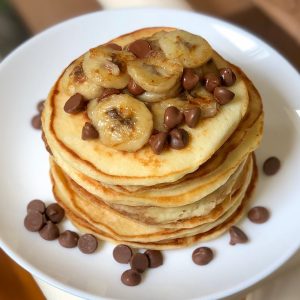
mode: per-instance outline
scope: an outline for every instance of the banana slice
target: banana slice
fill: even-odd
[[[96,99],[89,102],[87,112],[90,119],[100,134],[100,141],[107,146],[119,150],[130,152],[134,152],[143,147],[147,143],[152,132],[153,126],[152,114],[145,105],[144,103],[126,94],[120,94],[118,95],[113,95],[99,102]]]
[[[173,60],[177,60],[181,62],[185,68],[194,68],[200,66],[209,60],[212,56],[212,49],[208,42],[203,38],[193,34],[187,32],[182,30],[174,30],[166,33],[160,37],[159,42],[160,47],[168,59]]]
[[[119,51],[112,48],[104,45],[92,49],[84,55],[83,64],[83,69],[88,78],[92,80],[95,83],[105,88],[112,88],[121,89],[126,87],[128,83],[130,78],[126,71],[126,65],[127,61],[135,59],[134,55],[132,53],[125,51]]]
[[[183,69],[181,65],[176,62],[169,60],[161,53],[157,52],[153,52],[153,54],[143,59],[137,59],[133,61],[129,61],[127,65],[128,72],[135,82],[142,87],[145,91],[149,92],[158,93],[163,93],[173,88],[180,79]]]

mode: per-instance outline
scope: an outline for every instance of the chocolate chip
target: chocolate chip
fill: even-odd
[[[152,135],[149,140],[149,143],[152,150],[155,154],[160,154],[163,150],[165,147],[167,143],[167,139],[168,135],[166,132],[159,132],[159,133]]]
[[[106,44],[105,46],[110,48],[114,50],[121,51],[122,49],[122,47],[114,43],[108,43],[110,44]]]
[[[32,232],[36,232],[40,230],[43,227],[45,220],[43,216],[40,212],[36,211],[30,211],[27,215],[24,220],[24,225],[26,229]]]
[[[213,252],[210,248],[206,247],[200,247],[196,249],[195,249],[192,254],[192,259],[195,264],[200,265],[205,265],[209,263],[213,258]]]
[[[41,115],[40,114],[38,115],[34,115],[36,116],[32,117],[31,122],[32,127],[36,129],[41,129],[42,125],[41,119]]]
[[[127,87],[129,92],[133,95],[135,95],[136,96],[141,94],[144,93],[145,90],[136,83],[135,83],[133,79],[130,79],[130,80]]]
[[[148,41],[140,39],[135,41],[128,46],[128,50],[133,53],[136,57],[140,58],[144,58],[150,53],[152,49],[150,44]]]
[[[27,211],[28,213],[32,211],[36,211],[41,213],[41,214],[45,213],[46,207],[45,208],[45,203],[42,201],[38,199],[33,199],[35,200],[30,201],[28,205],[27,206]]]
[[[118,89],[112,88],[105,88],[102,93],[100,97],[97,99],[101,100],[112,95],[116,94],[120,94],[122,92]]]
[[[43,113],[42,112],[44,108],[45,100],[40,100],[42,101],[39,101],[37,105],[37,109],[39,113]]]
[[[164,124],[167,129],[171,129],[183,122],[184,117],[183,113],[176,107],[174,106],[170,106],[166,108],[164,115]]]
[[[113,256],[116,261],[120,263],[126,264],[129,263],[130,260],[132,256],[132,252],[131,248],[126,245],[120,244],[115,247],[113,251]]]
[[[82,133],[81,136],[82,140],[88,140],[97,139],[99,137],[99,133],[96,129],[91,123],[88,122],[87,121],[82,129]]]
[[[231,91],[224,87],[216,87],[214,90],[214,97],[219,104],[222,105],[226,104],[232,100],[234,98],[235,94]]]
[[[226,86],[231,86],[235,83],[236,79],[236,75],[235,74],[232,70],[233,69],[227,68],[223,68],[219,70],[220,75],[222,79],[222,83]]]
[[[67,230],[62,233],[61,233],[59,237],[59,241],[60,245],[66,248],[73,248],[77,246],[79,237],[77,233],[69,230]]]
[[[204,81],[206,90],[212,93],[217,86],[218,88],[221,84],[221,80],[219,76],[213,73],[206,73],[204,77]]]
[[[191,69],[187,69],[189,68],[185,69],[184,68],[182,79],[182,84],[184,88],[184,89],[189,90],[193,89],[197,84],[199,81],[199,76]]]
[[[266,175],[273,175],[277,173],[280,168],[281,164],[280,165],[280,160],[276,157],[270,157],[264,162],[263,166],[263,170]]]
[[[143,273],[149,266],[149,262],[148,257],[144,254],[140,253],[136,253],[131,257],[130,262],[130,264],[131,268],[136,270],[140,273]]]
[[[78,93],[76,93],[68,99],[64,106],[64,111],[67,113],[72,114],[76,114],[85,110],[87,103],[82,95]]]
[[[174,149],[182,149],[186,147],[189,141],[189,136],[187,131],[181,128],[175,128],[169,133],[170,137],[170,147]]]
[[[128,286],[134,286],[138,285],[141,281],[141,275],[135,270],[129,269],[122,273],[121,279],[122,283]]]
[[[91,234],[85,234],[81,236],[80,237],[78,241],[78,247],[80,250],[82,252],[86,254],[90,254],[96,251],[96,250],[98,246],[98,242],[96,238],[96,237]]]
[[[157,250],[147,250],[145,253],[148,258],[149,262],[149,266],[150,268],[154,268],[158,267],[163,264],[163,257],[161,252]]]
[[[201,111],[199,107],[196,107],[192,108],[184,110],[185,121],[188,126],[188,127],[192,128],[196,127],[200,119],[201,113]]]
[[[43,239],[51,241],[52,240],[54,240],[59,237],[59,230],[57,226],[58,225],[53,224],[51,221],[47,221],[46,225],[42,227],[42,228],[39,232],[40,235]]]
[[[248,237],[247,236],[242,230],[235,226],[231,226],[229,230],[230,236],[230,245],[234,245],[240,243],[246,243],[248,241]]]
[[[270,214],[267,208],[261,206],[257,206],[250,209],[247,216],[248,216],[249,220],[254,223],[260,224],[264,223],[269,219],[270,215]]]
[[[65,214],[64,210],[60,205],[56,203],[51,203],[46,209],[46,215],[48,219],[54,223],[58,223],[63,219]]]

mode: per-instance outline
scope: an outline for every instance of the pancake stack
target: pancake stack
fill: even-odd
[[[213,50],[206,40],[190,33],[172,28],[146,28],[117,38],[106,44],[92,49],[75,60],[65,69],[48,96],[42,116],[43,136],[47,148],[50,153],[50,169],[54,195],[58,203],[63,206],[69,219],[81,232],[92,233],[100,239],[141,248],[160,249],[170,249],[183,247],[219,236],[243,216],[257,177],[254,151],[259,145],[263,130],[263,113],[260,95],[245,74],[237,67],[229,63]]]

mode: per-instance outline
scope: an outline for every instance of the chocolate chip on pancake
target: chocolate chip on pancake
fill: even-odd
[[[43,113],[42,112],[44,108],[45,100],[40,100],[42,101],[39,101],[37,105],[37,109],[39,113]]]
[[[151,52],[152,48],[149,42],[145,40],[141,39],[133,42],[128,46],[128,50],[134,54],[137,58],[145,58]]]
[[[167,129],[172,129],[183,122],[184,118],[184,117],[183,113],[176,107],[174,106],[170,106],[166,108],[164,115],[164,124]]]
[[[223,85],[227,86],[231,86],[235,83],[236,79],[236,76],[234,72],[233,72],[231,68],[223,68],[219,70],[220,76],[221,76]]]
[[[134,286],[138,285],[141,281],[141,276],[136,270],[130,269],[128,270],[127,270],[122,274],[121,279],[122,283],[128,286]]]
[[[121,51],[122,49],[122,47],[121,46],[114,43],[108,43],[110,44],[106,44],[105,46],[110,48],[114,50]]]
[[[129,263],[130,260],[132,256],[132,252],[131,248],[126,245],[122,244],[120,244],[115,247],[113,251],[113,256],[116,261],[120,263],[125,264]]]
[[[140,86],[131,78],[127,86],[128,90],[131,94],[135,96],[140,95],[146,91]]]
[[[257,206],[250,209],[247,215],[250,221],[254,223],[259,224],[265,223],[269,219],[270,215],[269,210],[266,208],[261,206]]]
[[[46,215],[48,219],[54,223],[58,223],[63,219],[65,214],[64,210],[60,205],[56,203],[51,203],[46,209]]]
[[[205,87],[207,91],[212,93],[217,86],[218,88],[221,84],[221,80],[219,76],[213,73],[208,73],[204,75],[204,79]]]
[[[72,114],[76,114],[85,110],[86,108],[87,102],[84,98],[80,93],[76,93],[68,99],[64,106],[64,111],[67,113]]]
[[[39,231],[40,236],[44,239],[50,241],[57,239],[59,236],[59,230],[57,226],[58,225],[53,224],[51,221],[47,221],[46,225],[42,227]]]
[[[234,98],[235,94],[231,91],[224,87],[216,87],[214,90],[214,97],[217,102],[221,105],[224,105],[231,101]]]
[[[73,248],[77,246],[79,237],[77,233],[69,230],[65,230],[67,231],[62,232],[59,237],[58,242],[59,240],[60,245],[66,248]]]
[[[194,88],[197,84],[199,81],[199,76],[191,69],[188,68],[184,69],[182,77],[182,84],[184,89],[186,90],[190,90]]]
[[[276,157],[270,157],[264,162],[263,166],[263,170],[266,175],[273,175],[277,173],[280,168],[281,164],[279,159]]]
[[[46,207],[44,202],[38,199],[33,199],[35,200],[30,201],[27,206],[27,211],[28,213],[34,211],[36,211],[42,214],[45,213]]]
[[[88,122],[87,121],[82,129],[82,134],[81,136],[82,140],[88,140],[97,139],[99,137],[99,133],[96,129],[91,123]]]
[[[189,126],[188,127],[192,128],[196,127],[200,119],[201,115],[201,109],[199,107],[196,107],[192,108],[184,110],[185,123]]]
[[[116,94],[120,94],[122,92],[118,89],[112,88],[105,88],[102,93],[100,97],[99,96],[99,100],[101,100],[112,95]]]
[[[91,234],[85,234],[81,236],[80,237],[78,241],[78,247],[80,250],[82,252],[86,254],[90,254],[96,251],[96,250],[98,246],[98,242],[96,238],[96,237]]]
[[[181,149],[185,148],[188,144],[189,140],[189,136],[187,131],[181,128],[175,128],[169,133],[170,139],[170,147],[174,149]]]
[[[229,230],[230,236],[230,245],[234,245],[240,243],[246,243],[248,240],[248,238],[246,234],[239,228],[235,226],[231,226]]]
[[[149,268],[154,268],[158,267],[163,264],[163,257],[161,251],[157,250],[152,250],[148,249],[150,250],[145,251],[146,256],[148,257],[149,263]]]
[[[209,263],[213,258],[213,252],[210,248],[206,247],[200,247],[196,249],[195,249],[192,254],[192,259],[195,264],[200,265],[205,265]]]
[[[136,270],[140,273],[143,273],[149,266],[149,262],[148,257],[144,254],[140,253],[136,253],[131,257],[130,262],[130,264],[131,268]]]
[[[32,232],[36,232],[40,230],[43,226],[45,221],[44,217],[40,212],[36,211],[29,211],[27,215],[24,220],[24,225],[26,229]]]
[[[32,116],[31,123],[32,127],[36,129],[41,129],[42,125],[41,119],[41,115],[39,113],[37,116],[36,114],[33,118]]]
[[[155,134],[154,134],[150,137],[149,142],[150,146],[152,150],[155,154],[160,154],[164,149],[167,143],[167,139],[168,135],[166,132],[160,132]]]

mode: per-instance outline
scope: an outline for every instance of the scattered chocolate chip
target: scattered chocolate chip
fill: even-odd
[[[186,125],[187,123],[188,127],[193,128],[197,125],[200,119],[201,113],[201,109],[199,107],[195,107],[193,108],[192,108],[184,110],[184,114]]]
[[[40,100],[42,101],[39,101],[37,105],[37,109],[39,113],[43,113],[42,112],[44,108],[45,100]]]
[[[87,103],[82,95],[78,93],[76,93],[68,99],[64,106],[64,111],[67,113],[72,114],[76,114],[85,110]]]
[[[24,225],[26,229],[32,232],[36,232],[40,230],[43,227],[45,220],[43,216],[40,212],[36,211],[30,211],[27,215],[24,220]]]
[[[219,70],[220,75],[222,79],[222,83],[226,86],[231,86],[235,83],[236,79],[236,75],[235,74],[232,70],[233,69],[227,68],[223,68]]]
[[[45,213],[46,207],[44,202],[38,199],[33,199],[35,200],[30,201],[28,205],[27,206],[27,211],[28,213],[34,211],[40,212],[41,214]]]
[[[200,247],[196,249],[195,249],[192,254],[192,259],[195,264],[200,265],[205,265],[209,263],[213,258],[213,252],[210,248],[206,247]]]
[[[120,263],[125,264],[129,263],[130,260],[132,256],[132,252],[131,248],[126,245],[120,244],[115,247],[113,251],[113,256],[116,261]]]
[[[149,262],[148,257],[144,254],[140,253],[136,253],[131,257],[130,262],[130,264],[131,268],[136,270],[140,273],[143,273],[149,266]]]
[[[155,134],[154,134],[150,137],[149,142],[150,146],[152,150],[155,154],[160,154],[163,150],[167,143],[167,139],[168,135],[166,132],[160,132]]]
[[[82,133],[81,136],[82,140],[88,140],[97,139],[99,137],[99,133],[96,129],[91,123],[87,122],[86,122],[82,129]]]
[[[96,250],[98,246],[98,242],[96,238],[96,237],[91,234],[85,234],[81,236],[80,237],[78,241],[78,247],[80,250],[82,252],[86,254],[90,254],[96,251]]]
[[[129,269],[122,273],[121,279],[122,283],[128,286],[134,286],[138,285],[141,281],[141,275],[135,270]]]
[[[53,224],[51,221],[47,221],[46,225],[42,227],[43,228],[39,230],[39,233],[40,235],[43,239],[51,241],[57,239],[59,236],[59,230],[57,226],[58,225]]]
[[[107,46],[105,47],[108,47],[114,50],[121,51],[122,49],[122,47],[114,43],[110,43],[105,45]]]
[[[77,246],[79,237],[77,233],[69,230],[67,230],[62,233],[61,233],[59,237],[59,241],[60,245],[66,248],[73,248]]]
[[[136,57],[140,58],[144,58],[150,53],[152,49],[150,44],[148,41],[140,39],[135,41],[128,46],[128,50],[133,53]]]
[[[54,223],[58,223],[63,219],[65,214],[64,210],[60,205],[56,203],[51,203],[46,209],[46,215],[48,219]]]
[[[147,250],[145,253],[148,258],[149,262],[149,266],[150,268],[154,268],[158,267],[163,264],[163,257],[161,252],[157,250]]]
[[[133,95],[135,95],[136,96],[141,94],[145,92],[145,90],[140,86],[131,78],[129,82],[127,87],[129,92]]]
[[[280,168],[281,164],[280,165],[280,160],[276,157],[270,157],[264,162],[263,166],[263,170],[266,175],[273,175],[277,173]]]
[[[38,115],[34,115],[36,116],[32,117],[31,122],[32,127],[36,129],[41,129],[42,125],[41,119],[41,115],[40,114]]]
[[[176,107],[174,106],[170,106],[166,108],[164,115],[164,124],[167,129],[171,129],[182,123],[184,117],[183,113]]]
[[[187,131],[181,128],[175,128],[169,133],[170,137],[170,147],[174,149],[182,149],[186,147],[189,141],[189,136]]]
[[[184,89],[186,90],[190,90],[194,88],[197,84],[199,81],[199,76],[191,69],[187,69],[189,68],[185,69],[184,68],[182,79],[182,84]]]
[[[120,94],[122,92],[118,89],[112,88],[105,88],[102,93],[100,97],[99,96],[99,100],[101,100],[112,95],[116,94]]]
[[[220,86],[221,84],[221,80],[219,76],[213,73],[206,73],[204,77],[204,81],[206,90],[212,93],[215,89],[215,88]]]
[[[270,215],[269,211],[267,208],[259,206],[258,206],[250,209],[247,216],[248,216],[249,220],[254,223],[260,224],[264,223],[269,219]]]
[[[242,230],[235,226],[231,226],[229,230],[230,236],[230,245],[234,245],[240,243],[246,243],[248,241],[248,237],[247,236]]]
[[[47,142],[44,132],[42,130],[42,135],[41,136],[44,143],[46,149],[50,155],[54,155],[53,154]]]
[[[224,105],[231,101],[234,98],[235,94],[231,91],[224,87],[216,87],[214,90],[214,97],[217,102],[221,105]]]

